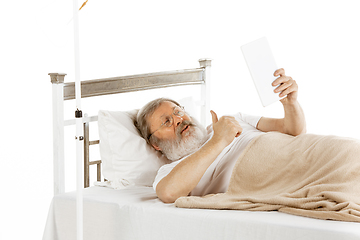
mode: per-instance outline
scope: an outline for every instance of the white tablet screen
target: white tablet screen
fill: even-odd
[[[244,45],[241,48],[248,67],[256,88],[263,106],[265,107],[281,99],[278,95],[278,93],[274,93],[274,89],[277,88],[272,86],[272,82],[277,78],[273,75],[277,67],[275,60],[273,56],[268,42],[265,36],[264,37]]]

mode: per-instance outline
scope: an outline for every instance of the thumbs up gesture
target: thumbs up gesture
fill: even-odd
[[[239,123],[234,117],[230,116],[223,116],[219,119],[218,120],[217,114],[213,111],[211,110],[212,119],[213,127],[214,132],[213,139],[224,145],[224,147],[225,147],[231,143],[234,139],[236,137],[240,136],[241,133],[243,129],[242,128]]]

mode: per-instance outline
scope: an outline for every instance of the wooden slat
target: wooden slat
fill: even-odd
[[[91,141],[90,140],[89,145],[94,145],[99,144],[100,141],[98,140],[93,140],[95,141]]]
[[[101,162],[101,160],[96,160],[98,161],[90,161],[89,164],[90,165],[100,164]]]
[[[204,82],[204,68],[196,68],[198,69],[193,69],[172,71],[137,75],[121,77],[110,78],[82,81],[81,86],[82,98],[89,97],[120,93],[129,92],[175,86],[203,84]],[[64,100],[68,100],[75,99],[75,83],[72,82],[68,83],[64,83]]]
[[[90,181],[89,161],[90,157],[89,148],[90,144],[89,143],[89,124],[90,123],[86,122],[83,124],[84,128],[84,133],[83,131],[84,137],[84,176],[84,188],[86,188],[90,186]]]
[[[99,164],[101,163],[97,164],[97,181],[101,181],[101,164]]]

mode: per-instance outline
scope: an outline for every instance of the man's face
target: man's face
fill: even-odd
[[[179,108],[176,104],[166,101],[162,103],[148,119],[150,126],[151,133],[152,133],[155,140],[153,144],[152,144],[155,149],[163,152],[166,157],[171,160],[176,160],[197,150],[198,150],[205,141],[207,136],[205,128],[198,123],[195,119],[193,119],[185,113],[183,115],[178,113]],[[165,124],[169,119],[173,122],[170,127]]]
[[[191,121],[191,119],[186,113],[182,116],[178,116],[175,114],[173,114],[175,109],[179,108],[177,105],[171,102],[166,101],[161,104],[149,118],[148,121],[150,124],[150,132],[154,134],[158,139],[167,139],[169,140],[178,138],[176,133],[180,131],[182,135],[186,133],[190,128],[190,126],[186,128],[187,127],[182,125],[183,129],[179,129],[183,121]],[[169,118],[173,122],[172,126],[166,127],[164,124]]]

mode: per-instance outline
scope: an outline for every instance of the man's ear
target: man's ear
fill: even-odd
[[[152,145],[157,151],[161,151],[161,150],[157,145],[153,144]]]

